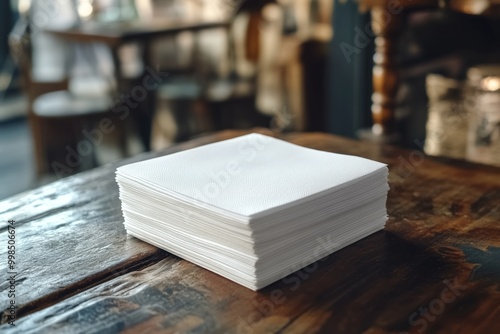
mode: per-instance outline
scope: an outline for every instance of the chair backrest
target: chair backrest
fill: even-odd
[[[30,56],[29,43],[29,26],[28,22],[24,19],[19,19],[14,26],[9,36],[9,43],[10,53],[12,58],[17,65],[20,71],[24,87],[25,90],[29,90],[30,79],[31,77],[30,71],[31,67],[30,64],[31,60],[29,54]]]
[[[42,82],[33,82],[31,74],[32,70],[31,53],[31,39],[29,23],[25,18],[20,18],[16,23],[9,36],[9,45],[12,59],[16,62],[21,74],[23,88],[28,97],[31,111],[31,105],[34,99],[43,94],[54,91],[60,90],[64,90],[68,88],[68,81],[66,80],[54,82],[40,83]]]

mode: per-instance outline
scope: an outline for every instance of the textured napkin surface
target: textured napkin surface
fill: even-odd
[[[252,216],[274,208],[282,207],[324,191],[353,181],[383,168],[385,164],[358,157],[331,153],[305,148],[270,137],[258,134],[250,134],[244,136],[200,147],[171,155],[118,167],[118,174],[146,183],[156,189],[214,207],[243,216]]]

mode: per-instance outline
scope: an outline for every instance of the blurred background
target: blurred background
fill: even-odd
[[[500,0],[182,0],[12,0],[0,3],[0,200],[52,181],[150,150],[161,150],[174,144],[207,133],[227,129],[268,128],[275,133],[293,131],[319,131],[422,150],[429,154],[500,166]]]

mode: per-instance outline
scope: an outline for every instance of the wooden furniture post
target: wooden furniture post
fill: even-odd
[[[375,48],[373,74],[373,86],[372,105],[371,109],[373,120],[372,132],[376,135],[386,136],[394,133],[396,99],[398,84],[397,52],[398,46],[398,37],[403,25],[404,14],[386,7],[374,7],[371,11],[371,15],[372,19],[371,26],[375,36]]]
[[[500,10],[500,0],[485,0],[481,2],[470,0],[358,0],[360,10],[370,10],[372,21],[372,29],[375,36],[375,49],[373,75],[372,116],[373,120],[372,134],[386,141],[393,141],[395,133],[395,117],[396,99],[398,84],[398,38],[404,25],[407,9],[425,8],[430,9],[447,8],[457,12],[475,15],[481,15],[498,17]]]

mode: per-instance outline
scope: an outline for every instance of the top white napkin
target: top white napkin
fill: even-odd
[[[342,187],[364,176],[385,168],[385,164],[358,157],[325,152],[306,148],[267,136],[255,133],[203,146],[182,152],[118,167],[117,175],[143,183],[161,192],[196,205],[204,206],[208,209],[219,210],[245,217],[256,217],[297,204],[315,195]]]

